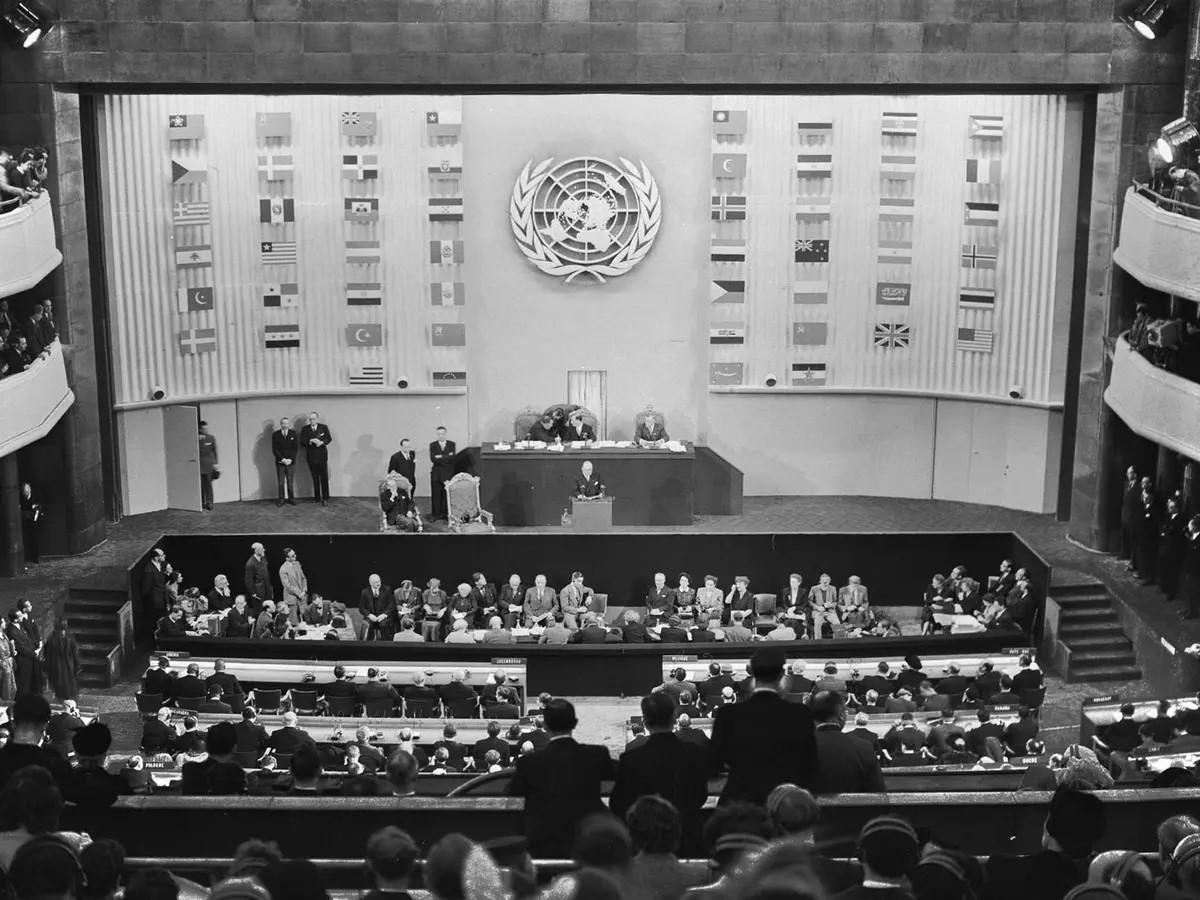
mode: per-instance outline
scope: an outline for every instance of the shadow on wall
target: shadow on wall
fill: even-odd
[[[387,459],[384,451],[374,445],[374,434],[361,434],[356,441],[356,448],[350,455],[344,470],[349,480],[350,492],[351,496],[366,496],[374,494],[377,490],[378,482],[385,474]],[[331,457],[331,468],[334,463]]]
[[[266,420],[262,424],[258,437],[255,442],[253,457],[255,467],[258,473],[262,496],[266,498],[275,498],[277,494],[277,481],[274,455],[272,449],[272,436],[277,427],[274,420]]]

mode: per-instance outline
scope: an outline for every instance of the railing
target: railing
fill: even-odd
[[[32,288],[62,262],[62,255],[57,246],[50,197],[44,193],[22,204],[16,210],[0,215],[0,257],[5,263],[0,269],[0,297],[5,297]],[[0,203],[0,208],[6,207],[6,203]]]
[[[56,341],[49,349],[49,356],[34,362],[26,371],[0,379],[0,457],[5,456],[39,439],[48,433],[74,401],[75,397],[68,385],[62,346]],[[4,217],[0,217],[0,235],[3,228]]]
[[[1134,349],[1123,336],[1116,341],[1113,351],[1110,382],[1104,393],[1105,402],[1126,424],[1130,429],[1139,435],[1191,458],[1200,458],[1200,385],[1157,367]]]
[[[1135,182],[1125,193],[1118,243],[1112,256],[1116,263],[1145,286],[1200,303],[1200,207],[1155,192],[1147,185]]]

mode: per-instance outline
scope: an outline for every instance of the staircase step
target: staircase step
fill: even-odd
[[[1094,624],[1079,624],[1063,626],[1059,631],[1059,638],[1067,643],[1078,638],[1095,637],[1126,637],[1117,623],[1096,623]]]
[[[1084,596],[1082,597],[1055,598],[1064,611],[1103,610],[1112,610],[1111,599],[1106,596]]]
[[[1060,616],[1061,625],[1100,623],[1111,622],[1115,623],[1119,620],[1116,612],[1110,608],[1095,610],[1087,609],[1083,610],[1067,609],[1063,610]]]
[[[111,641],[114,645],[120,642],[120,633],[115,625],[102,623],[88,623],[78,624],[72,623],[71,631],[77,640],[85,640],[96,643]]]
[[[1122,650],[1133,647],[1127,636],[1120,632],[1115,632],[1110,635],[1084,637],[1064,636],[1063,640],[1070,648],[1072,653],[1089,650]]]
[[[1132,665],[1136,664],[1136,656],[1132,649],[1125,650],[1092,652],[1086,651],[1078,652],[1072,651],[1070,662],[1070,667],[1097,665],[1099,664]]]
[[[1084,667],[1077,669],[1073,667],[1069,672],[1066,680],[1070,683],[1112,681],[1119,682],[1134,682],[1142,680],[1142,673],[1139,668],[1129,667],[1100,667]]]
[[[68,589],[68,598],[75,600],[95,600],[110,603],[115,602],[118,606],[128,598],[126,591],[122,590],[77,586],[72,584]]]
[[[1048,594],[1056,601],[1061,602],[1062,598],[1097,596],[1107,596],[1107,589],[1102,583],[1079,583],[1081,584],[1052,585]]]
[[[65,602],[65,607],[68,611],[89,609],[104,610],[115,613],[125,601],[124,597],[106,592],[102,596],[94,597],[78,597],[70,594]]]

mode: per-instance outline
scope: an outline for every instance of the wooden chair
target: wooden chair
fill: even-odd
[[[353,697],[327,697],[328,715],[338,717],[353,717],[355,709],[355,701]]]
[[[777,595],[772,593],[754,593],[755,625],[773,625],[777,623]]]
[[[145,716],[155,716],[163,705],[163,696],[160,694],[146,694],[139,691],[135,696],[138,712]]]
[[[386,698],[375,700],[369,700],[364,703],[364,715],[368,717],[377,718],[394,717],[394,709],[393,700]]]
[[[445,711],[447,716],[451,718],[478,718],[480,714],[479,709],[479,696],[453,701],[445,705]]]
[[[481,508],[479,494],[480,478],[466,473],[458,473],[445,484],[449,528],[456,533],[469,533],[494,532],[493,515],[488,511]]]
[[[178,709],[198,712],[201,704],[206,701],[204,697],[178,697],[176,700],[176,705]]]
[[[541,414],[539,411],[532,407],[527,406],[518,412],[514,419],[513,427],[514,429],[514,439],[517,441],[522,441],[526,439],[533,424],[540,420]]]
[[[293,710],[298,714],[316,714],[318,692],[315,690],[306,690],[292,689],[289,693],[291,699]]]
[[[380,499],[379,515],[381,532],[397,532],[401,530],[393,526],[389,526],[386,519],[386,515],[382,508],[382,495],[387,483],[387,479],[381,479],[377,486],[377,495]],[[412,497],[413,488],[411,484],[405,476],[397,475],[395,477],[398,485]]]
[[[229,705],[233,714],[239,714],[244,710],[246,695],[243,693],[236,693],[234,694],[223,694],[221,700]]]
[[[281,699],[281,691],[278,689],[256,689],[251,692],[252,701],[255,708],[260,712],[275,713],[279,711]]]
[[[435,717],[438,713],[441,701],[435,700],[424,701],[407,699],[403,701],[404,718],[430,718]]]

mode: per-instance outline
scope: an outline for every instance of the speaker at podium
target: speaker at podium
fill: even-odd
[[[581,533],[612,532],[612,523],[613,497],[605,496],[599,498],[584,500],[572,498],[572,519],[571,526],[573,531]]]

